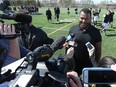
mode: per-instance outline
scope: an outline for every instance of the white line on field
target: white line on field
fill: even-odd
[[[57,32],[58,31],[59,31],[68,26],[78,21],[75,21],[62,27],[48,34],[48,36],[49,36]]]

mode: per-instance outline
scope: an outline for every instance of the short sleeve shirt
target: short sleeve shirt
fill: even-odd
[[[75,25],[71,27],[69,31],[69,34],[72,34],[77,37],[81,38],[81,41],[77,42],[78,46],[76,47],[75,48],[74,57],[73,55],[75,62],[75,67],[76,65],[75,70],[76,71],[80,74],[81,74],[83,68],[86,67],[92,67],[93,66],[90,59],[89,58],[89,54],[87,50],[87,48],[85,44],[85,43],[89,42],[94,45],[95,43],[103,41],[102,40],[101,35],[99,30],[93,26],[91,24],[86,31],[83,31],[82,28],[81,30],[79,25]],[[81,37],[82,36],[84,37]]]

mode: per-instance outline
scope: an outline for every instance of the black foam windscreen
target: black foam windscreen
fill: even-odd
[[[54,52],[59,49],[63,48],[63,44],[64,44],[66,40],[65,36],[62,36],[60,37],[53,42],[50,47]]]
[[[32,16],[22,13],[18,13],[18,15],[17,13],[14,20],[17,22],[27,23],[31,23],[32,21]]]

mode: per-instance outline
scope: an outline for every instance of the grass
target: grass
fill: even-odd
[[[40,13],[42,13],[42,15],[35,15],[31,16],[33,17],[33,22],[32,22],[35,26],[40,27],[47,33],[47,35],[55,40],[57,38],[61,36],[67,36],[69,30],[71,26],[72,26],[78,23],[78,18],[79,16],[74,14],[74,8],[70,8],[70,13],[72,14],[68,15],[66,14],[67,12],[67,8],[60,8],[61,12],[60,13],[60,20],[65,20],[65,19],[69,20],[73,20],[74,18],[74,21],[70,23],[64,23],[66,22],[58,24],[56,20],[55,18],[54,20],[54,10],[55,9],[51,8],[52,14],[52,23],[48,23],[45,13],[45,12],[47,9],[48,8],[41,7],[39,10]],[[103,32],[102,34],[102,56],[106,56],[107,55],[111,56],[116,57],[116,45],[115,47],[116,41],[116,13],[114,16],[114,28],[111,28],[109,27],[107,32],[108,36],[105,36]],[[100,16],[99,24],[101,24],[103,19],[103,14],[106,13],[106,10],[102,10]],[[64,52],[63,48],[62,50],[60,50],[55,54],[59,55],[57,54],[63,54]],[[100,25],[99,25],[96,27],[100,29]],[[14,21],[9,21],[12,22]],[[7,22],[9,22],[8,20]]]

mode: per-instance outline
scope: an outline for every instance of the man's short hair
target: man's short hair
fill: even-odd
[[[84,8],[80,10],[80,13],[83,12],[87,14],[90,14],[91,17],[91,10],[87,9],[89,8]]]

